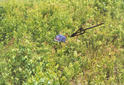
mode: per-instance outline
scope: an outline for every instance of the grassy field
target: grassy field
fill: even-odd
[[[124,0],[3,0],[0,3],[0,85],[124,85]],[[80,27],[86,28],[100,23],[105,23],[100,26],[93,29],[87,30],[85,34],[79,36],[73,37],[69,36],[76,31]],[[66,35],[67,39],[65,43],[59,43],[54,41],[55,36],[59,34]]]

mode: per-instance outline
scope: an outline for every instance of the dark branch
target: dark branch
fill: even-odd
[[[71,37],[77,36],[85,33],[86,30],[94,28],[103,24],[105,23],[101,23],[99,24],[94,26],[84,29],[82,27],[77,30],[76,32],[71,35]]]

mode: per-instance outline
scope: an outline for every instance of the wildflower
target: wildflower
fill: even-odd
[[[59,34],[59,36],[58,34],[54,40],[60,42],[65,42],[66,41],[66,37],[62,35]]]

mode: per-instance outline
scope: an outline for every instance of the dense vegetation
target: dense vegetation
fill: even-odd
[[[120,85],[124,84],[124,33],[124,0],[2,0],[0,3],[0,85]],[[87,30],[85,34],[77,37],[71,38],[69,37],[72,33],[78,29],[81,24],[84,28],[92,26],[100,23],[104,21],[104,25],[90,30]],[[57,34],[62,34],[68,36],[66,42],[62,43],[55,42],[54,39]]]

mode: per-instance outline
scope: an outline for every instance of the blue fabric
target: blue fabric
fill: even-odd
[[[61,42],[65,42],[66,41],[66,37],[62,35],[60,35],[60,34],[56,36],[55,41]]]

